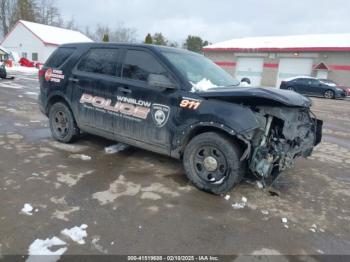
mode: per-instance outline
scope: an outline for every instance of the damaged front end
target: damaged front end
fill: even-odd
[[[247,156],[249,164],[249,171],[260,179],[264,186],[270,185],[280,173],[282,171],[293,166],[297,157],[307,157],[311,155],[314,146],[320,143],[322,135],[322,127],[323,121],[316,119],[308,107],[280,107],[258,106],[253,109],[259,122],[260,128],[256,129],[243,137],[250,141],[251,153]]]

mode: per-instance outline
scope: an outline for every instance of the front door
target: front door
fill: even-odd
[[[174,130],[174,121],[180,99],[179,93],[177,89],[169,89],[155,88],[148,85],[148,76],[151,74],[161,74],[166,76],[171,79],[170,74],[164,65],[150,51],[140,48],[126,50],[122,67],[122,74],[123,86],[118,93],[118,101],[125,103],[126,111],[130,113],[123,117],[122,125],[119,131],[122,135],[157,147],[162,151],[169,152],[172,135],[172,130]]]

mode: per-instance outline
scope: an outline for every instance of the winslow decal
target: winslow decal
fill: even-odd
[[[146,119],[150,111],[151,103],[141,100],[136,100],[136,99],[119,96],[117,98],[118,102],[112,103],[112,100],[97,96],[93,96],[89,94],[83,93],[80,99],[80,104],[90,104],[94,107],[99,109],[103,109],[110,112],[120,113],[126,116],[130,116],[135,117],[139,119]]]

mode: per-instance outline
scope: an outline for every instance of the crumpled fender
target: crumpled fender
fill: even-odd
[[[178,115],[176,132],[174,135],[173,144],[175,148],[180,147],[185,143],[192,132],[199,128],[208,127],[208,129],[217,128],[222,130],[229,134],[236,136],[255,129],[259,127],[259,123],[253,111],[248,107],[233,103],[225,102],[221,100],[209,99],[211,100],[202,100],[200,106],[196,109],[181,108]]]

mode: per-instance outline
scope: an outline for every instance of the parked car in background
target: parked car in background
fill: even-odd
[[[320,81],[327,83],[331,85],[333,85],[344,90],[346,92],[346,96],[350,96],[350,87],[346,86],[339,85],[333,81],[326,79],[320,79]]]
[[[335,84],[335,83],[328,80],[324,80],[311,77],[303,76],[298,77],[287,79],[281,82],[280,89],[291,90],[301,94],[313,96],[320,96],[324,97],[328,99],[339,99],[347,97],[347,92],[342,88]]]

